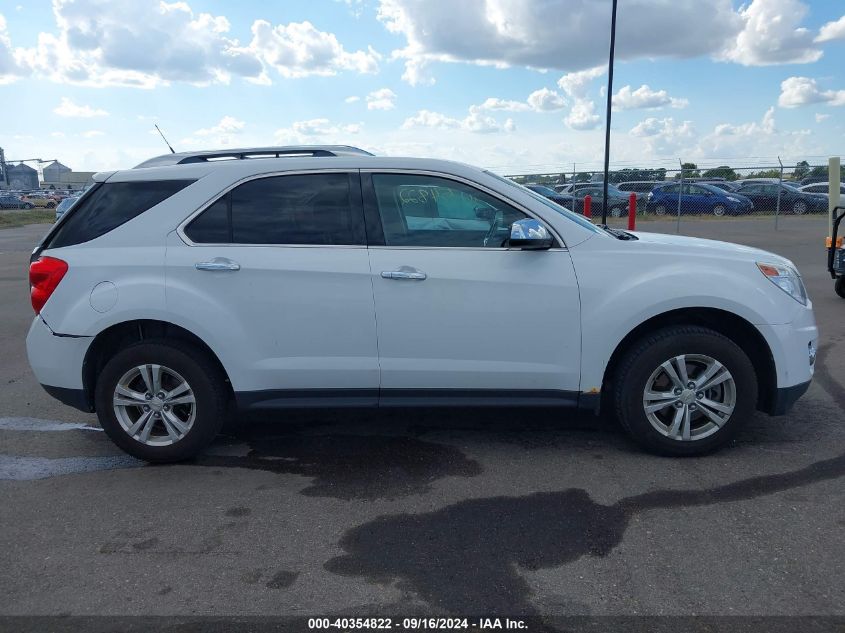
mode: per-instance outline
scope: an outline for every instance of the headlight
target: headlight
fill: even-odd
[[[806,290],[800,276],[796,270],[789,266],[782,265],[763,262],[757,262],[757,265],[762,274],[766,276],[769,280],[800,303],[806,306],[807,302],[807,295]]]
[[[651,192],[649,192],[647,196],[647,199],[650,200],[653,198],[653,193]]]
[[[730,196],[725,197],[730,201],[736,203],[740,203],[741,201],[737,198]]]

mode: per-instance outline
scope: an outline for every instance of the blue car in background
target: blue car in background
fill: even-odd
[[[706,183],[669,183],[655,188],[648,194],[647,211],[659,215],[672,215],[677,214],[680,195],[680,214],[710,214],[721,217],[727,215],[739,215],[753,212],[754,204],[749,198]]]

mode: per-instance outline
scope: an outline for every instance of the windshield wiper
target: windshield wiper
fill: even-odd
[[[603,229],[607,232],[615,237],[620,240],[639,240],[636,236],[631,233],[619,229],[615,229],[608,226],[604,224],[600,224],[596,225]]]

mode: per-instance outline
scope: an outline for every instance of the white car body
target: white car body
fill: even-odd
[[[173,324],[200,340],[220,362],[241,408],[296,406],[526,403],[567,405],[596,410],[613,356],[639,327],[684,315],[700,315],[706,323],[727,314],[731,322],[758,334],[771,361],[771,377],[761,376],[761,408],[779,414],[803,392],[812,376],[817,334],[811,303],[802,304],[761,275],[757,262],[793,267],[788,260],[768,252],[728,243],[638,232],[635,239],[622,240],[557,211],[534,194],[477,168],[449,161],[342,154],[328,157],[287,157],[177,164],[161,156],[163,164],[95,175],[97,184],[189,178],[196,181],[135,218],[93,240],[61,248],[39,248],[34,255],[62,259],[69,269],[31,325],[27,340],[28,358],[39,382],[60,399],[85,410],[94,410],[90,352],[108,329],[142,321]],[[461,182],[506,202],[551,229],[558,243],[548,250],[431,247],[193,244],[183,230],[192,218],[227,190],[256,177],[321,172],[427,174]],[[214,272],[196,270],[200,262],[235,262],[239,270]],[[399,281],[381,274],[395,271],[425,273],[425,281]],[[77,205],[56,226],[72,218]]]

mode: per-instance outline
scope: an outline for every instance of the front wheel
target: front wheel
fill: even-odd
[[[718,204],[712,208],[712,212],[714,216],[721,217],[725,216],[727,212],[726,206]]]
[[[836,278],[835,287],[835,291],[837,295],[841,298],[845,299],[845,276],[840,276]]]
[[[610,208],[610,213],[611,217],[615,218],[619,218],[623,216],[624,212],[622,208],[617,206]]]
[[[225,383],[217,366],[201,352],[192,346],[161,341],[145,341],[123,349],[107,362],[100,375],[95,392],[96,407],[100,424],[114,443],[131,455],[150,462],[174,462],[192,458],[211,442],[218,433],[225,418],[227,400]]]
[[[808,206],[806,202],[802,200],[799,200],[794,203],[793,208],[793,214],[798,215],[802,215],[806,213],[808,209]]]
[[[30,203],[25,203],[23,206],[24,209],[29,210],[33,209],[34,207],[34,205]]]
[[[661,204],[656,206],[654,211],[656,215],[661,216],[663,216],[667,214],[667,208],[666,206]]]
[[[615,371],[613,393],[618,419],[633,440],[650,452],[671,456],[699,455],[709,452],[728,442],[751,416],[756,406],[758,386],[754,368],[746,354],[733,341],[710,329],[694,326],[676,326],[663,329],[645,336],[628,351]]]

